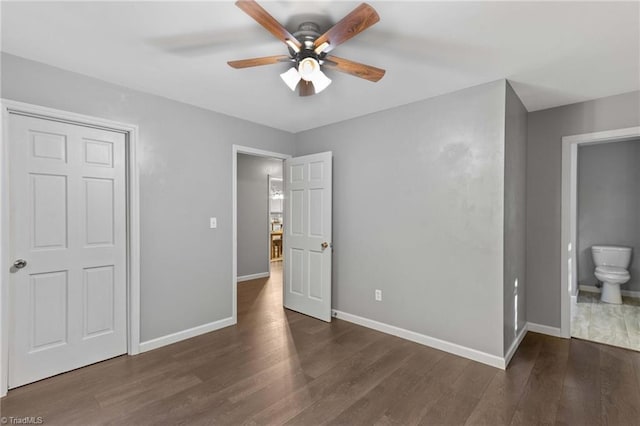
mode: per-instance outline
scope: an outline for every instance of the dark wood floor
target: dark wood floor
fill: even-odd
[[[525,337],[508,370],[504,371],[338,320],[327,324],[281,308],[280,270],[271,278],[240,283],[238,294],[238,325],[133,357],[123,356],[13,390],[1,402],[1,416],[42,416],[45,424],[150,424],[286,424],[299,425],[334,424],[339,425],[375,424],[386,425],[424,424],[525,425],[548,424],[573,425],[640,425],[640,353],[578,340],[566,340],[530,333]]]

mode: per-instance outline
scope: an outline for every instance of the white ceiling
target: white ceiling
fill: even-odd
[[[334,83],[322,94],[302,99],[288,89],[278,76],[288,65],[282,64],[239,70],[231,69],[225,61],[286,53],[286,47],[230,2],[2,2],[2,51],[108,81],[291,132],[302,131],[498,79],[509,78],[529,111],[537,110],[640,89],[640,2],[373,2],[369,3],[380,13],[380,22],[334,50],[335,55],[387,69],[386,75],[378,84],[336,72],[326,71]],[[262,5],[278,20],[290,28],[306,14],[314,14],[327,24],[334,23],[357,6],[358,2],[326,1],[261,1]]]

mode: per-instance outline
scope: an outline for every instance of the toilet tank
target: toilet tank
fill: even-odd
[[[631,247],[600,245],[594,245],[592,248],[592,255],[595,266],[613,266],[627,269],[630,263],[632,251]]]

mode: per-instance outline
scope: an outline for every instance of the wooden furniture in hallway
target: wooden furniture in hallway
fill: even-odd
[[[282,308],[281,266],[273,266],[271,278],[248,281],[238,287],[238,324],[133,357],[122,356],[12,390],[0,403],[1,415],[7,417],[41,416],[46,425],[86,425],[90,424],[137,425],[205,424],[228,425],[252,424],[333,425],[385,424],[404,425],[421,424],[444,425],[526,425],[547,424],[570,425],[636,425],[640,423],[640,353],[579,340],[567,340],[531,333],[526,336],[507,370],[501,370],[339,320],[326,323]]]
[[[283,233],[282,229],[278,231],[270,231],[270,260],[279,260],[282,258],[283,240]]]

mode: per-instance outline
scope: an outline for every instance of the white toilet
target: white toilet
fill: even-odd
[[[600,245],[594,245],[592,248],[592,255],[595,266],[595,276],[603,283],[602,288],[601,301],[614,304],[621,304],[622,300],[620,286],[629,281],[630,277],[628,270],[631,259],[632,249],[628,247]]]

